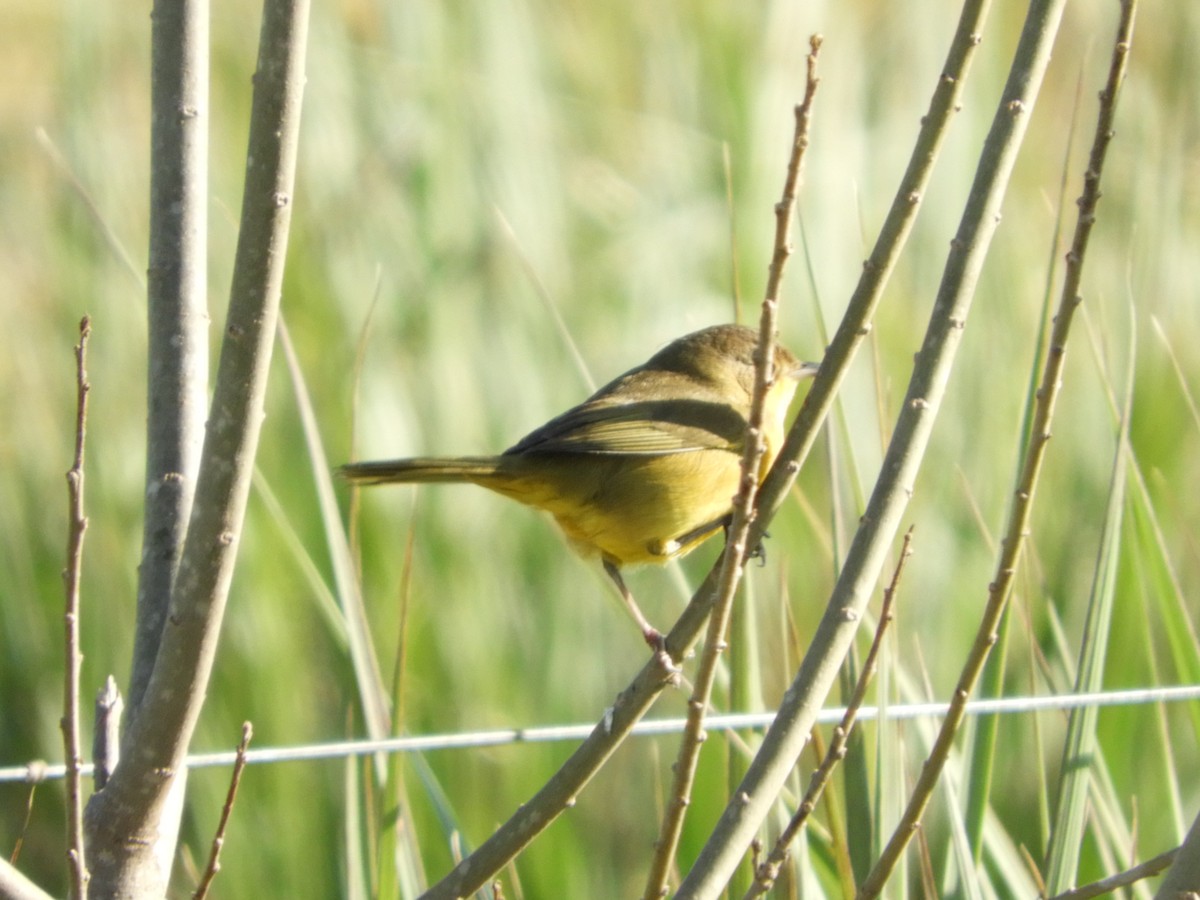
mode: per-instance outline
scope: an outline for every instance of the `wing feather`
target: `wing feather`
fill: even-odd
[[[663,455],[710,449],[719,449],[739,452],[744,438],[745,420],[727,404],[709,399],[637,400],[613,403],[603,396],[597,396],[555,418],[514,445],[505,454],[534,453],[586,453],[640,455]]]

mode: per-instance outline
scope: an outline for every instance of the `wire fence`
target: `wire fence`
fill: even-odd
[[[349,740],[284,747],[250,749],[246,754],[246,764],[331,760],[367,755],[442,750],[458,750],[523,743],[542,743],[581,740],[597,728],[606,727],[604,718],[600,723],[553,725],[402,737],[379,740]],[[1069,710],[1082,707],[1134,706],[1156,703],[1176,703],[1200,700],[1200,684],[1100,692],[1028,697],[1014,697],[968,701],[966,713],[970,716],[1000,715]],[[940,702],[861,707],[857,715],[858,720],[906,720],[944,715],[950,704]],[[33,761],[26,764],[0,767],[0,782],[39,782],[64,778],[65,764]],[[705,720],[708,731],[764,730],[773,722],[774,712],[711,715]],[[633,736],[658,736],[679,733],[685,726],[684,718],[645,719],[633,728]],[[186,758],[186,766],[193,769],[234,765],[236,753],[232,750],[192,754]],[[820,724],[831,724],[842,720],[845,708],[828,708],[817,717]],[[84,776],[93,774],[90,762],[81,768]]]

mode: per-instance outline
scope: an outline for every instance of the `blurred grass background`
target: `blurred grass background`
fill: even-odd
[[[331,458],[495,452],[589,391],[545,301],[548,296],[596,381],[607,380],[682,332],[757,311],[809,33],[823,32],[822,83],[800,205],[806,243],[787,278],[781,336],[801,357],[820,358],[817,318],[834,327],[901,173],[954,26],[955,4],[596,4],[503,0],[484,5],[349,0],[314,8],[300,167],[283,308]],[[61,580],[74,396],[71,350],[83,312],[93,319],[84,610],[86,698],[110,672],[126,683],[139,551],[143,458],[149,30],[146,8],[7,0],[0,7],[0,303],[0,766],[61,757]],[[1195,668],[1194,597],[1199,584],[1200,426],[1187,394],[1199,384],[1200,196],[1200,6],[1144,3],[1083,284],[1094,350],[1077,330],[1014,617],[1006,692],[1068,689],[1099,545],[1116,437],[1105,380],[1119,386],[1136,358],[1132,452],[1148,488],[1132,514],[1122,553],[1108,687],[1180,682]],[[365,592],[384,671],[396,660],[405,540],[414,532],[404,689],[404,730],[417,733],[595,720],[644,659],[644,647],[597,570],[573,558],[542,518],[479,489],[454,487],[366,494],[360,524]],[[1021,411],[1045,297],[1063,248],[1053,244],[1065,164],[1069,226],[1115,23],[1115,3],[1070,5],[965,338],[957,371],[908,516],[917,533],[889,655],[891,700],[949,694],[981,607],[1015,467]],[[797,501],[773,525],[766,567],[750,571],[759,637],[758,692],[772,706],[815,624],[858,512],[854,484],[870,489],[1022,18],[1021,4],[997,3],[920,221],[841,399],[850,443],[834,439],[808,462]],[[329,580],[327,553],[288,372],[277,359],[258,465],[284,515],[253,498],[198,750],[233,747],[247,718],[258,746],[302,744],[362,733],[351,666],[288,536]],[[224,852],[221,897],[349,895],[345,771],[339,763],[256,766],[246,775]],[[626,897],[639,889],[675,742],[637,738],[516,865],[523,896]],[[1100,713],[1109,792],[1137,859],[1173,846],[1200,801],[1194,714],[1142,708]],[[214,340],[220,333],[238,212],[258,16],[228,5],[213,10],[210,294]],[[520,746],[427,755],[463,841],[477,844],[551,773],[570,746]],[[1001,722],[992,836],[1042,858],[1065,719],[1047,713]],[[64,890],[61,788],[38,787],[19,865],[51,890]],[[221,806],[227,772],[194,773],[182,852],[202,860]],[[682,852],[690,860],[725,801],[724,748],[710,746]],[[436,806],[408,767],[413,823],[431,877],[449,867],[451,841]],[[672,573],[645,569],[629,581],[652,621],[669,624],[686,593]],[[922,754],[919,728],[865,725],[866,747],[913,771]],[[0,849],[8,854],[22,831],[28,786],[0,784]],[[944,809],[933,809],[927,833],[940,893],[952,894]],[[809,889],[835,893],[833,837],[814,836]],[[1112,871],[1111,843],[1090,837],[1081,882]],[[683,563],[682,579],[695,584],[719,549],[714,544]],[[360,383],[355,384],[355,349],[375,304]],[[684,696],[665,695],[655,714],[682,715]],[[997,897],[1015,883],[991,861]],[[878,789],[902,795],[904,775]]]

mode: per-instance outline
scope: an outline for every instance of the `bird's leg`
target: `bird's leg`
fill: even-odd
[[[628,611],[641,630],[645,642],[652,648],[655,661],[661,668],[667,682],[676,687],[680,686],[683,682],[680,666],[676,664],[667,649],[665,636],[650,624],[638,606],[619,571],[617,564],[607,557],[602,557],[603,568],[615,585]]]
[[[728,514],[706,523],[672,539],[663,549],[664,555],[673,556],[680,551],[690,547],[693,543],[704,539],[713,533],[719,528],[724,529],[727,537],[732,520],[732,514]]]
[[[765,566],[767,557],[765,540],[770,537],[770,532],[764,532],[761,539],[746,555],[746,561],[758,560],[760,567]]]
[[[770,537],[769,532],[764,532],[762,537],[759,541],[746,555],[746,561],[758,560],[761,566],[765,566],[766,562],[766,553],[765,540]],[[726,542],[728,543],[732,521],[732,513],[722,521],[721,526],[723,528]]]
[[[652,648],[660,651],[665,649],[665,640],[662,634],[652,626],[641,611],[624,581],[616,564],[607,557],[602,560],[604,569],[616,586],[626,608],[641,630],[646,643]]]

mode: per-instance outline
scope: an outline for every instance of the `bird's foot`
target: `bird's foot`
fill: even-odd
[[[747,553],[746,558],[747,562],[755,560],[759,562],[760,567],[765,566],[767,557],[765,541],[771,536],[768,532],[764,532],[761,540]]]
[[[681,682],[682,669],[674,660],[667,649],[666,636],[651,626],[646,626],[643,630],[643,638],[652,651],[654,660],[664,672],[666,680],[677,687]]]

